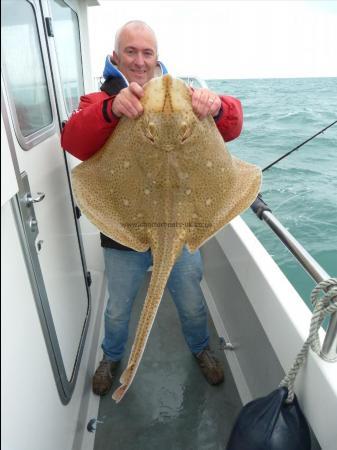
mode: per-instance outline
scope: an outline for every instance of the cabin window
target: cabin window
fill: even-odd
[[[10,0],[1,1],[3,13],[1,18],[2,32],[2,59],[6,76],[6,83],[16,124],[22,136],[26,138],[45,128],[53,122],[52,112],[42,54],[34,8],[28,1]]]
[[[78,106],[80,97],[84,92],[83,76],[82,69],[81,54],[79,26],[77,14],[62,0],[54,0],[50,1],[53,19],[53,27],[57,57],[64,98],[68,115],[70,115]]]

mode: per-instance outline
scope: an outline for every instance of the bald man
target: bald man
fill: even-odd
[[[70,118],[62,133],[62,147],[81,160],[85,160],[100,150],[117,125],[120,117],[125,116],[134,120],[144,112],[140,100],[144,94],[143,85],[153,78],[167,73],[165,66],[158,59],[157,41],[154,31],[143,21],[132,21],[125,24],[116,34],[113,56],[107,56],[103,76],[105,80],[99,92],[83,96],[78,109]],[[128,327],[132,306],[140,286],[148,269],[152,264],[151,252],[136,252],[101,234],[101,244],[103,248],[109,296],[105,312],[104,338],[102,343],[103,357],[94,375],[92,384],[94,393],[101,396],[107,394],[111,388],[118,365],[123,356],[128,336]],[[200,251],[190,254],[185,247],[171,272],[167,285],[178,311],[183,333],[187,344],[207,381],[214,386],[224,381],[224,372],[220,363],[210,350],[206,303],[200,287],[202,276],[202,264]],[[240,134],[242,126],[242,111],[240,101],[230,96],[220,96],[206,89],[194,89],[191,93],[193,111],[202,120],[209,115],[213,117],[220,133],[226,142],[235,138]]]

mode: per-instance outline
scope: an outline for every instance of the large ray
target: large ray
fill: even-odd
[[[190,91],[183,81],[167,76],[150,80],[144,87],[145,94],[141,101],[144,108],[142,116],[135,120],[122,118],[111,136],[101,150],[73,170],[72,178],[75,195],[80,208],[101,232],[124,245],[141,252],[151,249],[153,257],[153,271],[127,367],[120,378],[122,384],[112,395],[118,403],[129,387],[137,370],[171,270],[185,244],[192,253],[231,220],[251,205],[258,193],[261,181],[261,172],[259,168],[236,158],[229,153],[212,117],[199,121],[192,109]]]

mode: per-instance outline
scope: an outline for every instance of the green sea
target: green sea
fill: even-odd
[[[337,120],[337,78],[293,78],[289,79],[207,80],[208,87],[216,92],[234,96],[241,100],[244,113],[244,126],[240,137],[227,144],[230,152],[242,159],[257,164],[263,168],[325,127]],[[331,276],[337,277],[337,124],[336,124],[271,168],[264,172],[262,194],[275,216],[325,270]],[[305,301],[309,305],[310,293],[316,284],[287,249],[263,221],[259,220],[250,209],[242,217],[258,238]]]

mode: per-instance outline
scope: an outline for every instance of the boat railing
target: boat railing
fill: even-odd
[[[279,221],[272,213],[267,204],[262,199],[260,194],[251,206],[251,208],[258,217],[265,222],[295,257],[306,271],[316,283],[319,283],[330,278],[330,276],[296,239]],[[322,354],[325,360],[335,361],[337,356],[337,313],[333,313],[330,318],[322,348]]]

